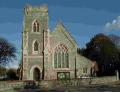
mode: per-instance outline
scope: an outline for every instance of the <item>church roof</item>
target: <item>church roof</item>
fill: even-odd
[[[64,32],[62,33],[66,35],[66,37],[68,37],[74,45],[78,46],[78,45],[74,38],[69,32],[62,22],[60,21],[58,22],[57,22],[56,26],[53,32],[50,33],[52,33],[56,31],[57,31],[59,30],[55,30],[59,28],[64,29],[60,31]]]

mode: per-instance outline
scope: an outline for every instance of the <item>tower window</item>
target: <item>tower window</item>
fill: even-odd
[[[33,31],[36,32],[36,24],[34,23],[33,27]]]
[[[33,24],[33,32],[39,32],[39,22],[36,20]]]
[[[37,32],[39,32],[39,23],[37,23]]]
[[[35,41],[34,46],[34,51],[38,51],[38,43],[39,42]]]

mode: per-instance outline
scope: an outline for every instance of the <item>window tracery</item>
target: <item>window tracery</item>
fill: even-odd
[[[65,45],[61,43],[62,44],[60,44],[55,48],[54,57],[54,68],[69,68],[69,56],[68,49]]]
[[[39,32],[39,23],[36,19],[33,24],[33,32]]]

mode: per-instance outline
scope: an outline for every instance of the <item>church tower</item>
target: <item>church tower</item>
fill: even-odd
[[[23,28],[23,32],[22,36],[23,34],[22,49],[22,80],[37,80],[44,79],[44,53],[45,45],[47,44],[48,40],[48,9],[47,5],[43,5],[39,7],[33,7],[29,5],[26,5],[24,9],[24,19]]]

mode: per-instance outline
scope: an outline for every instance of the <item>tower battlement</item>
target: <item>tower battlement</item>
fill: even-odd
[[[40,12],[48,12],[48,5],[47,4],[43,4],[39,6],[32,6],[28,4],[26,4],[24,8],[25,13],[29,13]]]

